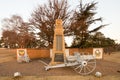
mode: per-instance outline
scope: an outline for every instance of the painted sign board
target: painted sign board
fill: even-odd
[[[93,48],[93,57],[94,55],[96,59],[102,59],[103,57],[103,48]]]
[[[29,55],[28,57],[27,50],[25,49],[17,49],[17,61],[20,62],[24,62],[22,61],[27,62],[31,61],[30,60]]]

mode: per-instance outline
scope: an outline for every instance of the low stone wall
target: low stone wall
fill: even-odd
[[[31,59],[44,58],[50,58],[50,49],[27,49],[27,52],[29,56]],[[93,52],[93,48],[82,49],[76,48],[66,48],[69,49],[69,55],[73,55],[75,51],[76,52],[83,53],[89,54],[87,53],[92,54]]]
[[[72,55],[75,53],[73,52],[78,52],[82,54],[82,53],[87,54],[93,54],[93,48],[87,48],[83,49],[79,48],[69,48],[69,54]]]
[[[50,49],[27,49],[27,52],[30,58],[31,59],[44,58],[49,58],[50,56]]]

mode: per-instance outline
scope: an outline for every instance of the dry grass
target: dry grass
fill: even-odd
[[[113,62],[120,63],[120,52],[114,52],[109,55],[108,54],[104,55],[104,60],[105,60]]]
[[[0,63],[11,61],[16,59],[16,50],[13,49],[13,50],[10,49],[0,48]]]

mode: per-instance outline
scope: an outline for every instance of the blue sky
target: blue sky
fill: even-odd
[[[86,3],[93,1],[98,2],[97,6],[96,4],[97,8],[96,13],[97,11],[96,17],[103,17],[103,19],[104,19],[102,23],[105,24],[111,24],[109,25],[104,28],[100,30],[106,37],[109,37],[117,41],[118,42],[120,42],[120,27],[119,29],[120,23],[120,0],[84,0],[82,1]],[[2,24],[1,22],[3,18],[5,18],[9,17],[14,14],[17,14],[23,17],[24,20],[28,20],[26,19],[30,18],[30,16],[32,12],[39,4],[42,5],[45,3],[46,3],[47,0],[0,0],[0,35],[1,33]],[[77,5],[79,0],[68,0],[71,6],[74,7]]]

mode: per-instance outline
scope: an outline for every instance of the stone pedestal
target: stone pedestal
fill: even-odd
[[[64,30],[62,24],[62,20],[61,19],[57,19],[55,24],[54,37],[53,46],[52,55],[52,59],[50,63],[50,65],[52,65],[62,63],[65,61],[66,54],[65,53],[65,48],[64,35]]]

